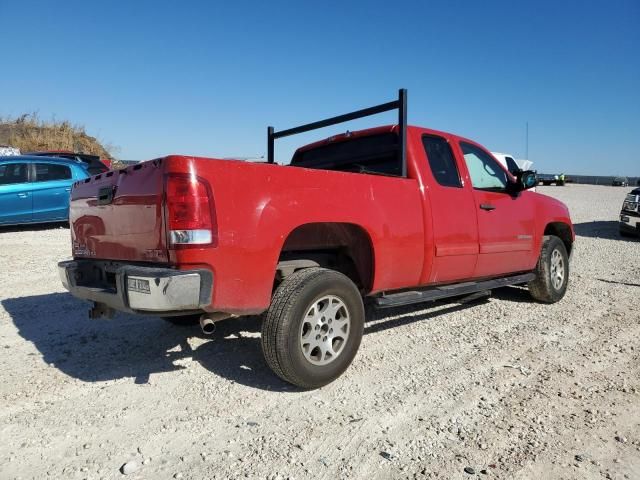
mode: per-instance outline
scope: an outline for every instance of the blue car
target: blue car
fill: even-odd
[[[0,157],[0,226],[32,223],[61,222],[68,221],[69,201],[72,184],[76,181],[90,176],[87,169],[88,165],[80,161],[60,158],[22,155],[16,156]]]

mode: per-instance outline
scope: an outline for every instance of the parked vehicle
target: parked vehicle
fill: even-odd
[[[48,157],[28,156],[14,156],[0,157],[0,226],[9,225],[66,221],[68,217],[70,192],[73,183],[89,177],[87,165],[79,161]]]
[[[504,168],[508,170],[511,174],[515,176],[522,170],[531,170],[533,162],[526,160],[515,160],[513,155],[496,152],[491,152],[493,156],[497,159]],[[536,187],[532,187],[531,191],[536,191]]]
[[[65,158],[73,160],[77,160],[87,164],[90,175],[94,175],[108,171],[111,167],[111,161],[108,159],[100,158],[100,156],[88,154],[65,151],[42,151],[38,152],[30,152],[29,155],[54,157]]]
[[[620,222],[619,226],[620,234],[624,236],[636,235],[640,237],[640,188],[636,188],[629,193],[624,200],[620,214]]]
[[[537,177],[540,184],[547,186],[554,184],[558,186],[565,186],[565,178],[564,174],[557,175],[543,174],[538,174]]]
[[[629,182],[627,178],[625,177],[615,177],[613,181],[612,182],[612,186],[616,186],[627,187],[629,186]]]
[[[21,154],[20,149],[6,145],[0,145],[0,157],[5,156],[14,156],[19,155]]]
[[[59,263],[60,279],[71,294],[94,302],[91,317],[108,316],[115,310],[160,316],[199,315],[203,332],[211,333],[216,321],[241,315],[265,313],[261,339],[266,363],[283,379],[302,388],[317,388],[334,380],[347,369],[359,348],[365,320],[363,298],[379,309],[483,292],[504,285],[525,284],[535,300],[553,304],[564,297],[569,277],[569,259],[575,236],[567,207],[556,199],[527,191],[536,183],[533,171],[511,175],[479,143],[451,134],[406,124],[406,92],[401,90],[398,100],[337,117],[277,132],[269,126],[267,164],[171,155],[77,182],[72,192],[71,213],[72,260]],[[275,139],[395,109],[400,113],[398,125],[348,132],[297,149],[289,166],[274,164]]]

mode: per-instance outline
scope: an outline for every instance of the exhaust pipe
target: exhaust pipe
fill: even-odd
[[[205,314],[200,317],[200,325],[201,329],[204,334],[209,335],[213,334],[216,328],[216,327],[215,323],[211,317]]]
[[[236,317],[238,315],[221,312],[210,312],[208,313],[204,313],[200,318],[200,325],[203,333],[207,335],[213,334],[216,328],[216,322],[230,318]]]

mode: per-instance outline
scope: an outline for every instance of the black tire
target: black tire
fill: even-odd
[[[540,255],[535,269],[536,279],[529,282],[528,286],[530,294],[535,300],[546,303],[556,303],[564,297],[568,285],[569,275],[569,261],[567,252],[564,244],[561,239],[555,236],[544,236]],[[552,258],[559,256],[562,263],[563,270],[562,281],[558,283],[558,277],[553,275]]]
[[[194,314],[192,315],[168,316],[160,317],[164,320],[175,325],[180,326],[191,326],[199,324],[201,314]]]
[[[338,378],[350,365],[358,350],[363,335],[365,314],[362,298],[355,284],[346,276],[338,272],[321,268],[314,267],[297,271],[284,279],[275,292],[263,323],[261,341],[264,357],[270,368],[282,379],[296,386],[306,389],[320,388]],[[319,361],[329,361],[324,365],[315,364],[304,355],[311,355],[315,349],[303,354],[303,328],[309,325],[306,315],[314,305],[319,305],[323,298],[330,297],[341,301],[346,310],[339,310],[336,316],[345,314],[349,319],[347,338],[339,346],[340,350],[333,359],[330,355]],[[319,349],[321,358],[324,353]]]

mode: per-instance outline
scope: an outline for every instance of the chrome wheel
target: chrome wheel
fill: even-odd
[[[303,320],[300,331],[300,341],[303,354],[308,361],[315,365],[326,365],[334,361],[343,350],[350,333],[350,314],[345,304],[338,296],[328,295],[314,301],[307,311]]]
[[[550,271],[551,281],[553,286],[556,290],[560,290],[563,284],[565,276],[565,266],[563,256],[559,250],[555,249],[551,255],[551,266]]]

